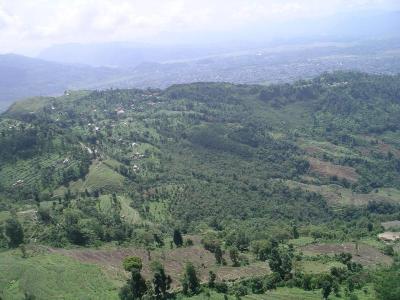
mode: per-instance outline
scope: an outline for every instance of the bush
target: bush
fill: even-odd
[[[238,284],[238,285],[234,287],[234,293],[236,297],[240,297],[245,296],[248,294],[248,290],[247,290],[246,286],[245,286],[242,284]]]
[[[254,278],[250,280],[250,284],[252,292],[252,293],[257,294],[263,294],[265,291],[262,279],[260,278]]]
[[[134,269],[141,271],[142,267],[142,262],[141,258],[134,256],[130,256],[132,257],[126,257],[123,261],[123,266],[126,271],[130,272]]]
[[[390,256],[394,256],[395,252],[394,254],[394,249],[392,245],[386,245],[383,250],[383,253],[386,255]]]
[[[227,293],[228,291],[228,287],[226,283],[224,282],[215,282],[214,286],[215,290],[219,293]]]

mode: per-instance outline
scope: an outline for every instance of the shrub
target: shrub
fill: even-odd
[[[130,257],[126,257],[123,261],[123,266],[126,271],[130,272],[134,269],[141,271],[142,267],[142,261],[140,257],[132,256]]]

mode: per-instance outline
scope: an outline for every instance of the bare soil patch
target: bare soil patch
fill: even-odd
[[[354,168],[346,166],[336,165],[333,164],[329,162],[319,160],[315,158],[309,158],[310,168],[311,166],[311,171],[327,177],[336,176],[339,178],[344,178],[351,182],[355,182],[357,181],[359,176],[355,170]]]
[[[387,231],[389,232],[385,232],[378,235],[378,238],[381,240],[389,242],[400,240],[400,232],[391,232]]]
[[[313,155],[318,154],[322,152],[320,148],[315,146],[308,146],[304,148],[304,151],[309,154]]]
[[[398,220],[394,220],[396,221],[390,221],[381,223],[382,226],[386,229],[388,229],[394,227],[400,227],[400,221]]]
[[[384,143],[380,143],[378,146],[379,151],[384,154],[388,154],[390,151],[396,158],[400,158],[400,151],[392,146],[388,144]]]
[[[368,266],[380,264],[390,265],[393,261],[392,258],[382,253],[377,249],[371,246],[364,244],[360,243],[359,248],[358,255],[356,255],[356,250],[355,243],[344,243],[342,244],[314,244],[301,247],[301,250],[306,254],[312,254],[310,255],[319,254],[325,254],[330,255],[339,254],[343,252],[347,253],[351,253],[353,257],[353,261],[360,263],[365,266]]]
[[[84,249],[62,249],[48,248],[50,252],[64,255],[85,263],[90,263],[99,265],[105,269],[108,274],[115,278],[120,278],[127,275],[122,266],[122,260],[128,256],[137,256],[141,258],[143,263],[143,268],[142,273],[145,278],[150,278],[151,274],[150,265],[152,261],[158,261],[162,263],[166,270],[167,274],[171,275],[174,289],[180,285],[180,281],[183,276],[184,269],[187,262],[193,263],[198,271],[198,274],[202,282],[208,281],[208,274],[211,269],[215,272],[220,280],[236,280],[245,277],[268,275],[269,269],[266,263],[253,263],[247,266],[240,267],[220,266],[216,265],[214,254],[206,250],[200,245],[195,245],[190,247],[185,247],[168,250],[161,250],[151,251],[149,257],[147,251],[143,249],[129,248],[124,248],[108,250]],[[229,258],[226,258],[229,264]]]

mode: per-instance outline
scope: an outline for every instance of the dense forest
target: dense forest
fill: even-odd
[[[396,283],[399,278],[398,243],[383,243],[376,236],[386,231],[397,232],[399,228],[383,226],[384,222],[400,220],[400,76],[372,75],[350,72],[335,72],[291,84],[261,85],[237,85],[225,83],[197,83],[172,86],[164,90],[146,89],[66,92],[60,97],[39,97],[16,103],[0,117],[0,245],[5,267],[18,250],[28,261],[47,251],[91,251],[95,249],[146,249],[145,258],[133,256],[124,260],[125,277],[117,277],[121,284],[130,272],[126,286],[117,286],[108,298],[141,299],[167,299],[171,297],[201,299],[245,298],[247,294],[261,295],[268,291],[302,293],[318,292],[318,298],[339,297],[346,299],[400,299]],[[165,251],[183,251],[197,247],[215,259],[216,271],[190,262],[170,277],[162,264],[149,258],[161,252],[166,265]],[[15,291],[6,287],[11,279],[0,275],[0,297],[15,299],[50,298],[49,294],[39,294],[37,286],[21,284]],[[228,280],[215,273],[230,264],[240,270],[260,264],[268,268],[264,273]],[[311,248],[329,244],[338,246],[334,255],[309,253]],[[372,263],[363,257],[363,249],[367,249],[383,259]],[[324,272],[310,271],[306,266],[330,265]],[[346,251],[339,246],[346,244],[353,245]],[[9,298],[14,292],[19,298]]]

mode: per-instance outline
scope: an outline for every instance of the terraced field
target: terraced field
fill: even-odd
[[[393,262],[392,258],[388,256],[383,254],[380,250],[376,248],[366,244],[360,243],[359,246],[358,253],[356,250],[356,245],[353,243],[345,243],[339,244],[334,243],[318,244],[308,245],[300,248],[307,255],[312,255],[325,254],[329,255],[340,254],[341,252],[350,253],[352,254],[353,260],[366,266],[371,266],[380,264],[389,265]]]
[[[141,258],[143,262],[143,275],[148,278],[151,274],[150,265],[151,261],[159,261],[164,265],[166,272],[172,276],[173,280],[173,286],[176,287],[180,286],[180,281],[183,275],[184,267],[187,262],[192,262],[198,271],[201,282],[207,282],[209,270],[213,270],[217,275],[220,280],[233,280],[255,276],[261,276],[269,273],[269,269],[266,263],[262,262],[255,262],[243,267],[221,266],[216,265],[214,255],[210,252],[206,250],[200,244],[189,247],[171,249],[165,249],[148,252],[144,249],[134,248],[104,249],[105,250],[85,249],[73,249],[69,250],[63,249],[48,248],[49,252],[63,255],[84,263],[88,263],[97,265],[103,268],[108,275],[114,278],[120,278],[121,274],[125,274],[122,268],[121,261],[128,256],[137,256]],[[229,257],[226,255],[226,260],[230,262]]]
[[[115,171],[109,166],[109,162],[105,163],[100,161],[94,161],[90,167],[87,175],[84,180],[81,179],[77,181],[70,183],[68,188],[74,193],[78,193],[83,192],[87,189],[90,192],[102,190],[105,194],[106,193],[118,192],[122,190],[124,185],[125,179],[124,177]],[[54,196],[59,197],[63,196],[67,190],[63,185],[54,191]]]
[[[40,166],[41,170],[52,166],[57,167],[63,167],[63,158],[58,155],[59,154],[54,153],[46,156],[35,157],[34,159],[28,160],[20,160],[14,164],[8,164],[1,166],[0,170],[0,174],[3,183],[5,187],[9,187],[22,185],[27,186],[32,186],[36,184],[36,182],[40,180],[40,173],[35,172],[37,166]],[[75,162],[71,162],[70,166]]]

